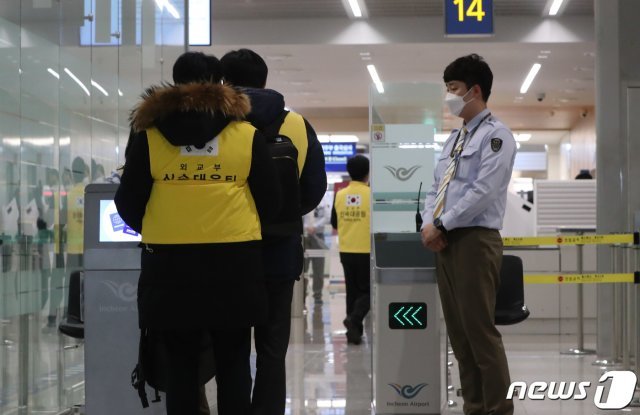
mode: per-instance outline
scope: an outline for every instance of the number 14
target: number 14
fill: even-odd
[[[482,21],[486,14],[483,10],[483,0],[472,0],[471,3],[466,12],[466,16],[472,17],[476,17],[477,21]],[[465,0],[453,0],[454,5],[458,5],[458,21],[463,22],[465,15],[464,4]]]

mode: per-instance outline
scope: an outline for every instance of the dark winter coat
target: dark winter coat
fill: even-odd
[[[307,153],[303,169],[300,176],[301,214],[303,215],[313,211],[322,199],[326,191],[327,183],[323,150],[315,131],[305,118],[306,133],[308,142]],[[298,279],[302,273],[303,263],[303,251],[301,235],[287,237],[264,237],[264,260],[266,277],[270,279]],[[268,89],[241,88],[243,92],[249,96],[252,108],[251,113],[247,116],[247,120],[258,129],[264,129],[274,123],[282,114],[285,106],[284,97],[276,91]]]
[[[210,328],[214,329],[243,327],[263,323],[266,316],[266,296],[264,285],[261,240],[235,243],[148,245],[142,246],[141,259],[142,270],[138,288],[139,323],[141,327],[156,329],[187,329]],[[126,162],[115,200],[118,211],[125,222],[135,230],[143,233],[142,222],[148,200],[153,188],[146,129],[155,126],[171,144],[178,146],[192,145],[199,147],[214,138],[233,120],[243,119],[250,111],[250,103],[247,96],[228,86],[201,83],[158,87],[148,90],[142,101],[132,112],[132,132],[126,153]],[[280,207],[280,189],[277,183],[268,179],[276,175],[262,135],[256,131],[253,138],[252,158],[248,182],[261,222],[275,217]]]

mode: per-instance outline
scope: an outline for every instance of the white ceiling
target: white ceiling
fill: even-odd
[[[256,39],[242,44],[234,43],[232,39],[242,37],[234,33],[211,47],[196,48],[220,57],[230,50],[244,47],[252,49],[264,57],[270,69],[267,87],[280,91],[285,97],[287,105],[305,115],[320,132],[351,132],[367,139],[370,78],[366,68],[366,64],[375,64],[383,83],[433,83],[441,86],[444,67],[456,58],[471,53],[479,53],[490,65],[494,74],[493,90],[489,105],[493,112],[516,130],[550,131],[550,135],[534,134],[533,144],[552,144],[559,141],[581,118],[580,114],[586,110],[592,112],[595,99],[595,48],[592,25],[586,25],[591,32],[589,41],[581,41],[568,25],[564,31],[568,40],[556,41],[544,25],[510,39],[503,34],[490,39],[447,40],[442,34],[420,41],[398,42],[391,40],[365,42],[360,39],[351,41],[340,33],[332,37],[315,35],[316,25],[331,27],[341,18],[347,20],[347,14],[342,0],[214,0],[212,10],[215,43],[220,36],[215,36],[216,27],[223,26],[228,35],[229,23],[258,32],[242,39]],[[415,23],[415,16],[425,16],[420,24],[428,24],[443,13],[443,0],[365,0],[369,20],[364,20],[374,32],[380,19],[397,18]],[[542,19],[547,0],[493,0],[497,24],[509,20],[506,25],[516,26],[519,18]],[[562,18],[593,20],[593,0],[567,0]],[[542,63],[542,68],[527,94],[519,95],[520,85],[534,62]],[[274,36],[265,29],[282,22],[270,19],[299,22],[290,26],[283,24],[284,39],[269,43]],[[451,116],[442,108],[443,131],[459,125],[459,120]],[[421,102],[413,102],[406,111],[422,112]],[[543,42],[520,41],[533,35],[548,39]],[[308,41],[309,33],[304,32],[305,23],[316,38]],[[296,32],[287,32],[290,27],[303,28]],[[537,95],[544,92],[545,98],[539,103]],[[420,29],[406,27],[406,33]],[[380,29],[386,37],[389,30]]]

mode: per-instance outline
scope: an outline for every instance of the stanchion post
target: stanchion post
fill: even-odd
[[[610,305],[610,309],[613,313],[613,324],[614,334],[610,339],[610,345],[611,355],[603,356],[598,354],[598,359],[593,362],[591,365],[603,367],[612,367],[620,365],[619,355],[617,353],[620,333],[617,332],[616,317],[616,288],[617,284],[613,284],[614,292],[614,299],[613,304]],[[611,273],[617,273],[619,270],[617,259],[618,250],[616,244],[610,245],[611,269]]]
[[[454,388],[453,387],[450,373],[449,368],[449,355],[448,351],[449,347],[449,342],[448,333],[445,333],[446,344],[445,345],[445,360],[444,371],[446,379],[446,384],[445,393],[447,403],[447,407],[456,407],[457,403],[449,397],[450,393]]]
[[[585,349],[584,346],[584,299],[583,284],[577,284],[577,347],[571,349],[561,354],[582,355],[586,355],[595,354],[595,350]],[[584,244],[577,244],[577,274],[583,274],[584,267],[583,260],[583,252]],[[585,233],[580,231],[576,233],[581,236]]]

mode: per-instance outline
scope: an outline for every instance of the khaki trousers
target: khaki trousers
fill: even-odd
[[[498,231],[479,227],[453,229],[447,235],[448,246],[437,255],[437,279],[443,311],[449,337],[454,354],[458,362],[464,403],[463,410],[465,415],[513,415],[513,402],[506,399],[510,380],[507,360],[500,332],[496,328],[494,322],[496,296],[499,285],[499,276],[502,259],[502,240]]]

